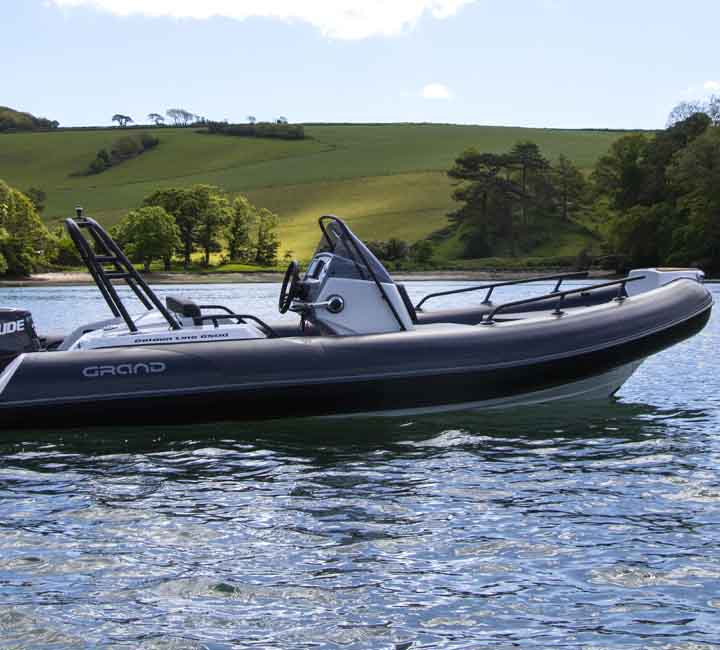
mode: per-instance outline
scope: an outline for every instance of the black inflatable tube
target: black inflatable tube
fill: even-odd
[[[626,300],[588,308],[562,317],[539,316],[534,319],[487,326],[437,326],[399,333],[348,337],[296,337],[228,343],[212,343],[73,352],[34,353],[26,355],[0,394],[0,428],[7,429],[123,424],[182,423],[218,420],[251,420],[430,408],[509,397],[589,378],[642,359],[700,331],[709,318],[712,301],[708,292],[694,281],[686,280]]]

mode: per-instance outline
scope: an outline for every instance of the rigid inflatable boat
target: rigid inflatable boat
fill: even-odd
[[[394,281],[382,264],[342,220],[334,216],[320,217],[321,243],[303,275],[295,261],[289,265],[280,291],[278,311],[298,314],[296,322],[268,323],[250,313],[237,313],[222,305],[201,305],[180,296],[161,301],[102,227],[80,213],[65,226],[113,315],[106,320],[86,324],[60,338],[37,335],[29,312],[18,309],[0,309],[0,428],[74,427],[98,424],[188,423],[215,420],[252,420],[293,417],[374,414],[394,415],[475,408],[504,408],[563,399],[607,398],[617,390],[645,358],[700,331],[709,318],[713,300],[696,269],[649,269],[634,271],[622,279],[580,286],[564,283],[587,274],[568,274],[477,286],[428,296],[413,306],[403,285]],[[553,279],[552,292],[506,303],[499,300],[505,285]],[[440,295],[467,292],[478,304],[467,309],[431,310],[427,305]],[[127,283],[141,306],[139,314],[129,309],[117,292],[117,283]]]

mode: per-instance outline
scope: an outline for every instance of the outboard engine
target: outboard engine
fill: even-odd
[[[40,342],[35,330],[31,314],[29,311],[18,309],[0,309],[0,372],[21,353],[30,352],[40,351]]]

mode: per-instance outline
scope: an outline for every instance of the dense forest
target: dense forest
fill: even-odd
[[[435,237],[459,236],[463,242],[465,257],[520,256],[541,241],[552,239],[554,224],[571,220],[596,232],[602,243],[604,263],[621,270],[641,266],[666,265],[698,266],[716,274],[720,270],[720,117],[692,111],[687,115],[680,105],[673,113],[675,119],[666,129],[653,134],[629,134],[618,139],[607,154],[599,159],[588,178],[564,156],[551,163],[533,142],[520,142],[508,152],[500,154],[468,149],[457,158],[448,175],[457,182],[453,197],[459,205],[450,215],[451,226]]]
[[[697,113],[678,122],[651,138],[641,135],[624,136],[614,144],[609,154],[599,160],[593,175],[599,212],[609,220],[607,249],[619,255],[625,266],[678,265],[700,267],[714,274],[720,273],[720,125],[716,124],[705,113]]]

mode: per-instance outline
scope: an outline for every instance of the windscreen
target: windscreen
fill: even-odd
[[[380,282],[389,283],[393,282],[387,271],[376,257],[352,231],[339,219],[334,218],[323,220],[325,231],[316,250],[316,254],[323,252],[331,252],[347,262],[347,277],[358,277],[362,279],[373,280],[372,274]],[[333,264],[334,271],[338,272],[340,265]]]

